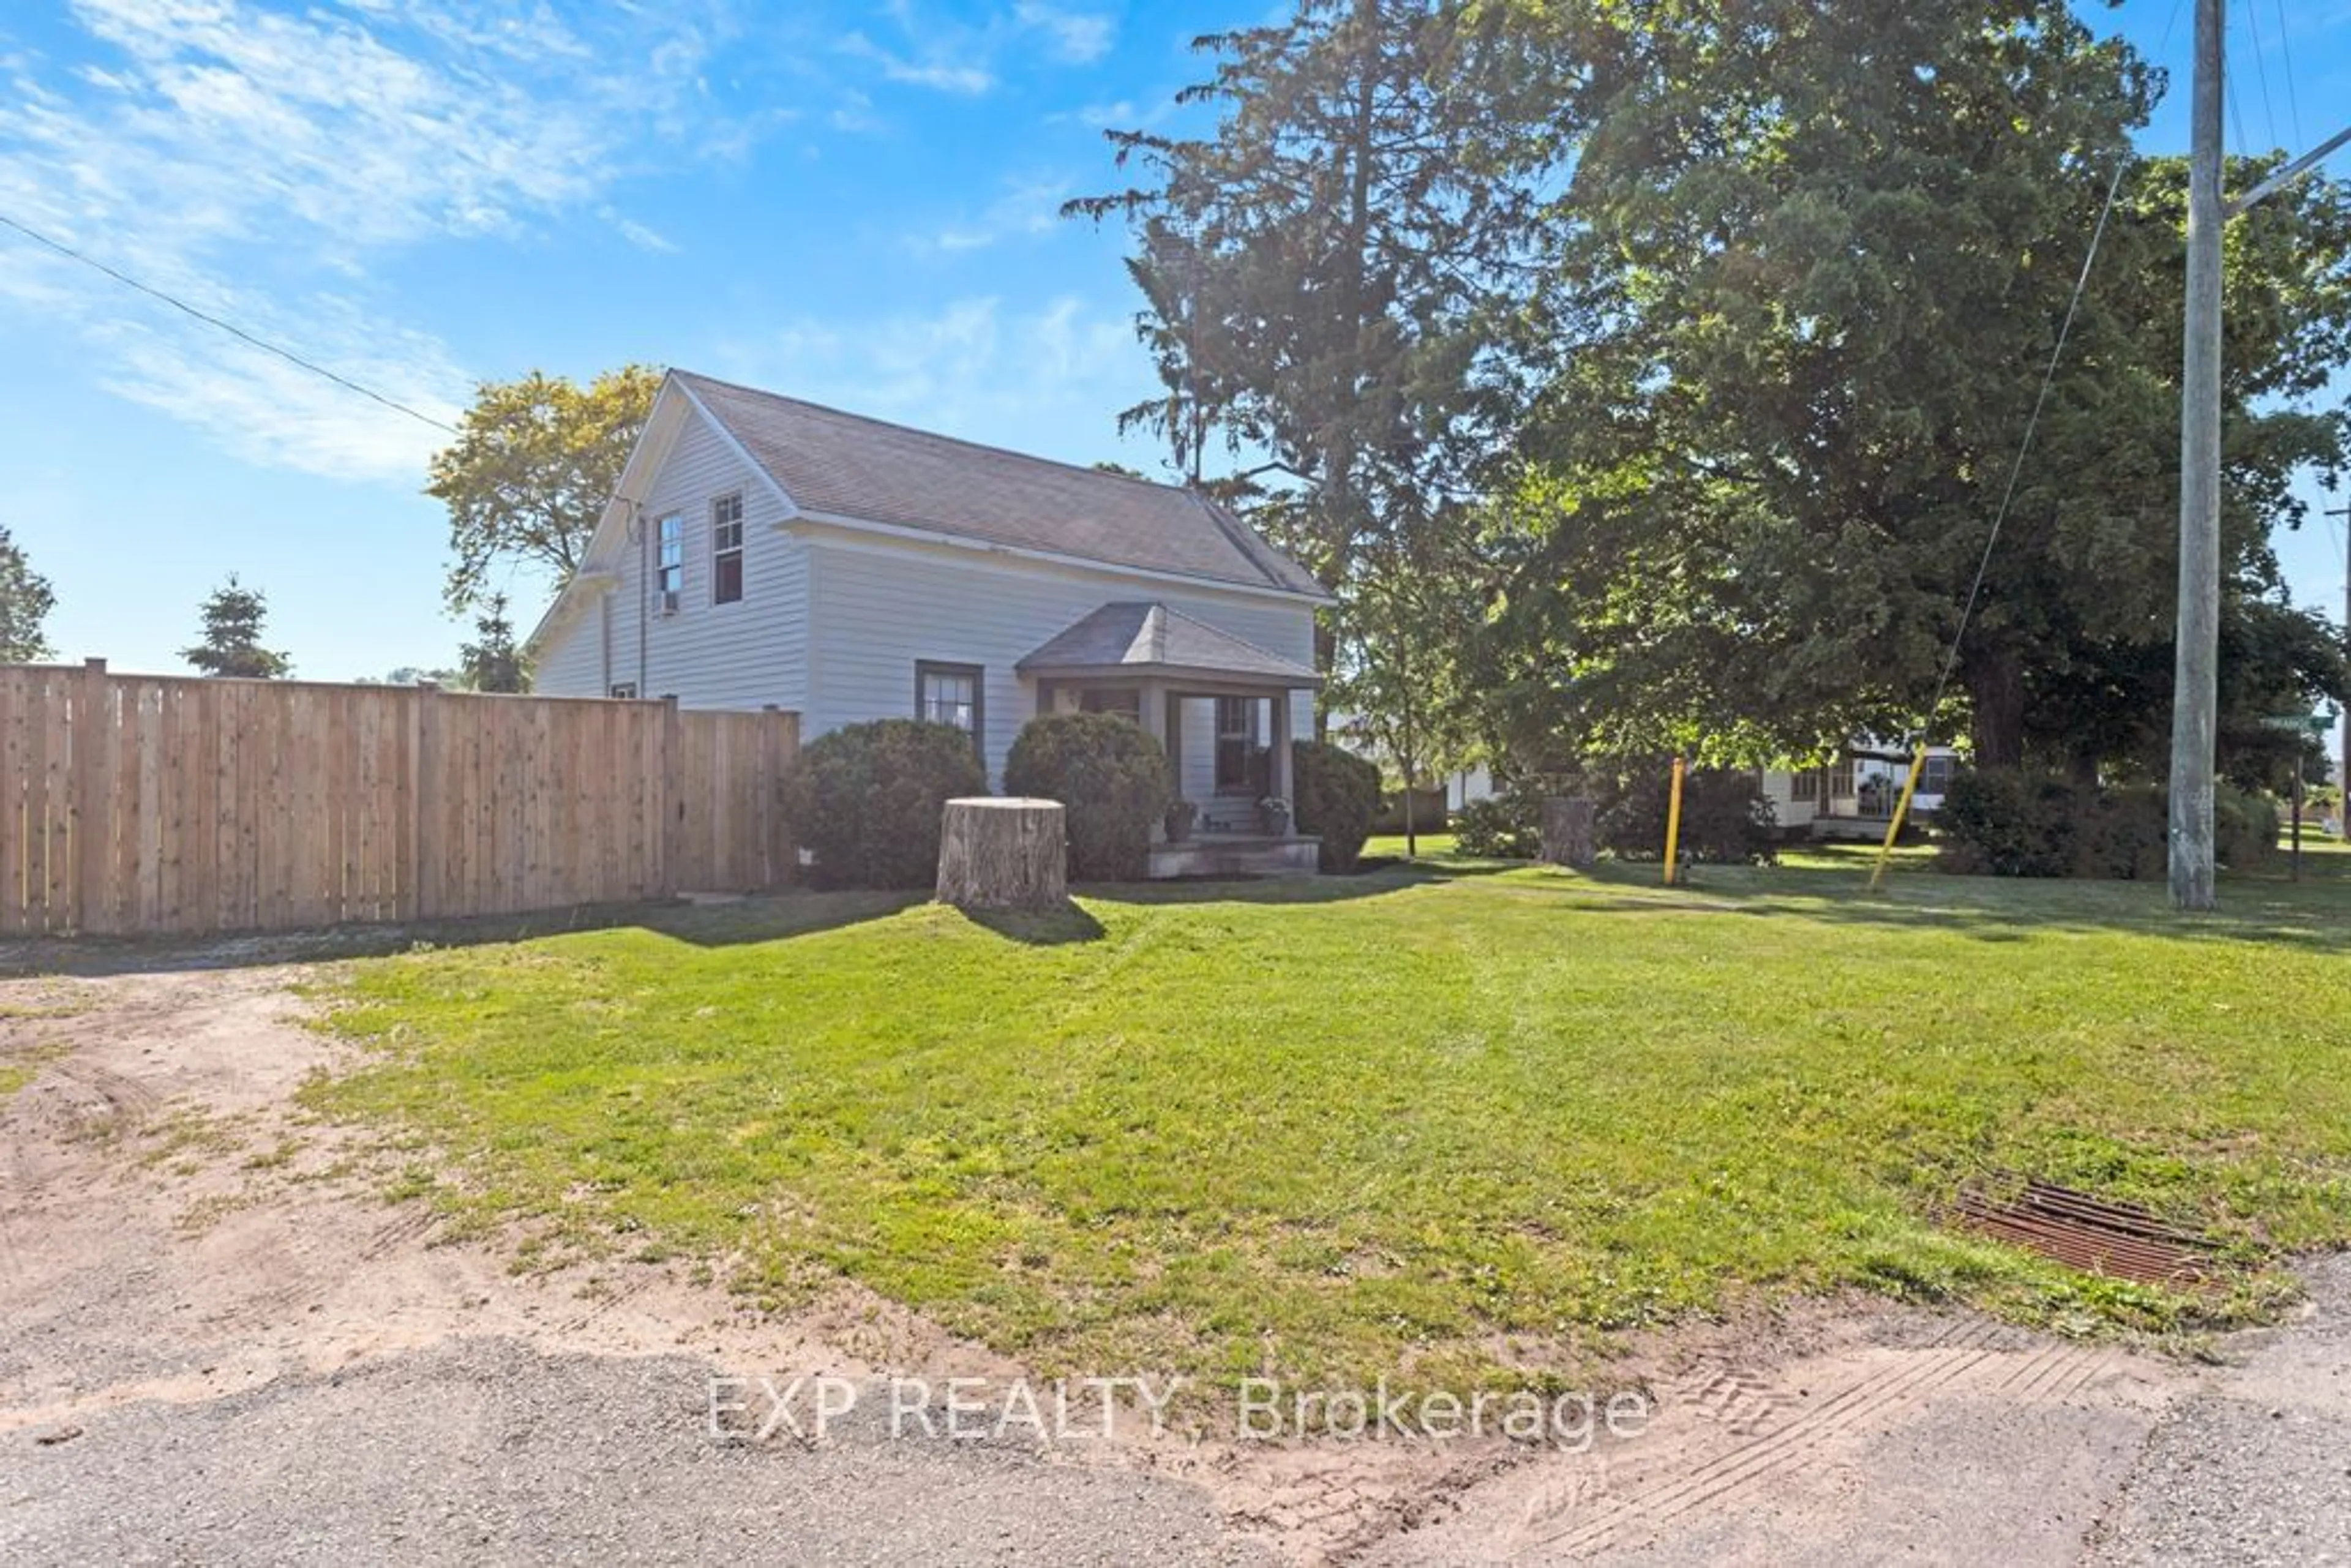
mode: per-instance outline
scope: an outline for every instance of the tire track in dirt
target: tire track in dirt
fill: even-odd
[[[1925,1353],[1892,1361],[1785,1426],[1737,1447],[1728,1454],[1619,1501],[1601,1517],[1536,1542],[1564,1552],[1591,1552],[1621,1546],[1620,1527],[1634,1523],[1651,1528],[1807,1467],[1808,1459],[1823,1447],[1857,1431],[1865,1421],[1921,1405],[1997,1352],[1967,1349]]]

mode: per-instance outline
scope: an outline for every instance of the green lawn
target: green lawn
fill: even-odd
[[[1616,1331],[1713,1307],[1744,1289],[1865,1289],[1953,1299],[2079,1329],[2228,1321],[2275,1298],[2274,1276],[2196,1303],[2065,1271],[1939,1227],[1936,1209],[1970,1175],[2018,1170],[2141,1201],[2216,1228],[2244,1262],[2351,1239],[2350,856],[2329,847],[2304,883],[2229,881],[2220,916],[2175,919],[2157,886],[2001,883],[1925,873],[1913,858],[1881,899],[1863,895],[1865,852],[1816,853],[1771,870],[1699,870],[1691,887],[1658,889],[1655,867],[1604,868],[1597,877],[1438,861],[1319,882],[1097,889],[1065,920],[977,923],[950,910],[872,895],[811,895],[662,916],[659,925],[421,953],[359,965],[333,1022],[379,1048],[369,1067],[310,1092],[332,1113],[378,1119],[444,1152],[417,1174],[464,1216],[517,1218],[559,1249],[593,1245],[708,1259],[737,1286],[789,1301],[846,1275],[1050,1373],[1159,1371],[1336,1384],[1384,1374],[1455,1385],[1580,1364]]]

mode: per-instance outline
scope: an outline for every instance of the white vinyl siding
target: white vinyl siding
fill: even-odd
[[[576,607],[542,648],[537,689],[549,695],[597,696],[631,681],[645,697],[674,695],[685,707],[746,709],[772,705],[799,711],[806,702],[808,547],[777,527],[784,519],[781,501],[695,410],[687,410],[684,425],[643,501],[640,538],[627,542],[611,564],[621,580],[605,593],[601,608],[591,598]],[[713,604],[713,507],[719,497],[740,493],[743,506],[744,601],[740,606]],[[684,518],[679,611],[661,615],[646,580],[657,542],[657,519],[674,513]],[[609,637],[599,622],[610,616]],[[911,663],[904,687],[911,693]]]
[[[1312,608],[1298,602],[1129,578],[1107,569],[1097,571],[996,559],[952,548],[828,537],[811,543],[813,658],[802,732],[810,737],[852,722],[913,715],[916,661],[984,668],[985,750],[991,780],[998,781],[1011,742],[1034,712],[1034,688],[1012,668],[1018,660],[1107,601],[1159,601],[1266,650],[1311,666]],[[1184,787],[1188,797],[1213,765],[1213,702],[1185,704]],[[1312,735],[1312,693],[1302,690],[1292,696],[1293,733],[1301,739]]]

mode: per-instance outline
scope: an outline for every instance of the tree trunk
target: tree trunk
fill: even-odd
[[[1541,851],[1543,861],[1580,870],[1591,870],[1596,862],[1595,804],[1590,799],[1552,797],[1543,800],[1541,819]]]
[[[1057,909],[1067,902],[1064,809],[1053,800],[1013,798],[960,798],[945,802],[935,895],[938,901],[967,909]]]
[[[2022,659],[2011,646],[1995,645],[1977,651],[1968,661],[1965,675],[1972,709],[1971,732],[1975,766],[1981,768],[2014,768],[2023,762],[2023,675]]]

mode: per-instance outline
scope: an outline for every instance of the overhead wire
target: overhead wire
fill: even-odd
[[[413,420],[453,435],[459,434],[456,427],[265,339],[91,256],[5,214],[0,214],[0,225],[57,254],[97,271],[117,282],[256,348]]]
[[[2119,193],[2119,186],[2134,154],[2127,149],[2119,154],[2022,434],[1967,597],[1930,701],[1921,716],[1920,743],[1939,712],[1982,592],[2002,528],[2007,519],[2064,352],[2078,315],[2094,265]],[[2168,49],[2184,0],[2175,0],[2155,53],[2159,59]]]
[[[2289,123],[2297,149],[2304,144],[2299,112],[2293,56],[2283,0],[2274,0],[2282,68],[2289,105]]]

